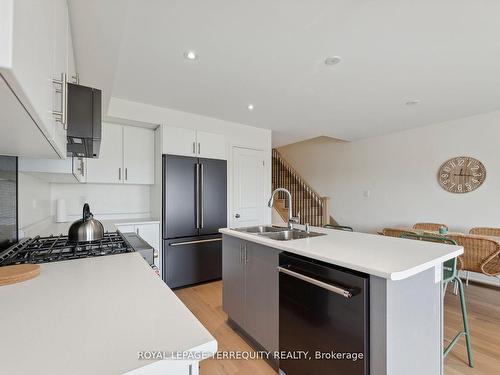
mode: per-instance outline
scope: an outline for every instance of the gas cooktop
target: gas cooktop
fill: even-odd
[[[106,232],[101,240],[86,242],[72,242],[68,240],[68,236],[64,235],[43,237],[37,236],[33,238],[27,238],[5,250],[0,253],[0,266],[28,263],[43,263],[66,260],[126,253],[135,251],[124,234],[118,232]]]

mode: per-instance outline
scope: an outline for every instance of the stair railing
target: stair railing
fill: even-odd
[[[305,180],[282,156],[276,149],[272,149],[272,179],[273,189],[282,187],[290,191],[292,195],[293,216],[299,217],[300,223],[303,224],[308,223],[313,226],[321,226],[331,223],[330,212],[330,197],[323,197],[312,188]],[[275,208],[282,218],[287,221],[286,211],[288,202],[284,193],[278,193],[278,198],[275,202]]]

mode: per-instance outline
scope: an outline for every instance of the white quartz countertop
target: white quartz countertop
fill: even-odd
[[[392,280],[402,280],[439,265],[448,260],[454,258],[463,253],[463,247],[448,245],[355,232],[349,232],[315,227],[311,227],[310,231],[326,233],[328,235],[287,241],[280,241],[227,228],[220,229],[221,233],[289,252],[380,277]]]
[[[73,221],[58,223],[51,221],[45,221],[23,229],[23,233],[25,237],[33,237],[37,235],[43,236],[56,235],[62,234],[66,235]],[[116,224],[117,225],[151,224],[159,224],[159,221],[151,218],[108,219],[102,220],[96,217],[103,225],[105,231],[113,232],[117,230]]]
[[[0,319],[2,323],[0,346],[0,374],[100,375],[121,374],[140,368],[167,369],[170,361],[138,360],[138,351],[197,351],[215,354],[217,342],[207,330],[175,295],[155,274],[138,253],[107,256],[42,264],[40,276],[14,285],[0,286]]]

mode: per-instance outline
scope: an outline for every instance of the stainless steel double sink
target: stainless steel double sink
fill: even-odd
[[[285,227],[271,226],[252,226],[250,227],[235,228],[236,232],[237,231],[243,232],[276,240],[281,241],[286,241],[305,238],[315,237],[325,235],[324,233],[313,232],[296,229],[289,229]]]

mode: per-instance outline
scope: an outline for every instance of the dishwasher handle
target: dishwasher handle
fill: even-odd
[[[342,296],[345,298],[351,298],[354,294],[353,290],[346,289],[340,286],[324,282],[294,271],[287,267],[278,266],[277,268],[279,272],[283,273],[306,282],[314,285],[324,289]]]

